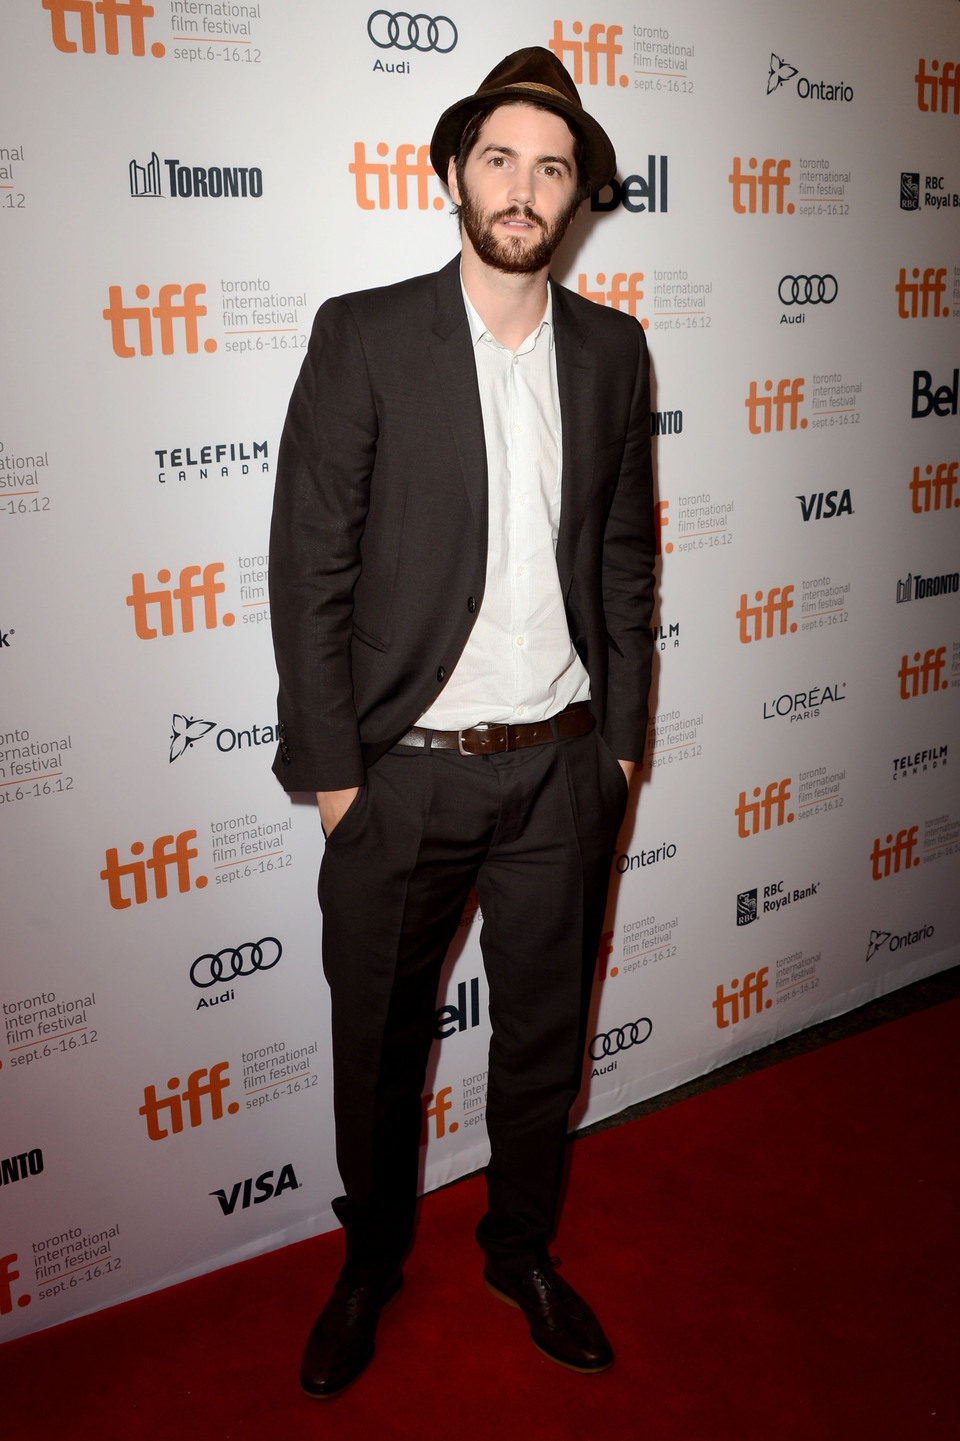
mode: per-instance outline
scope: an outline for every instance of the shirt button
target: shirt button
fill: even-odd
[[[524,646],[524,636],[518,636],[515,643],[519,646]]]
[[[526,712],[526,706],[521,704],[517,706],[516,713],[519,715],[524,715]]]
[[[476,612],[477,606],[476,598],[472,595],[468,598],[467,605],[467,609],[471,614]]]
[[[446,677],[446,671],[444,667],[440,666],[437,671],[437,682],[443,682]]]

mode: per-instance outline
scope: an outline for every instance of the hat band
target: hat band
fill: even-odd
[[[514,89],[526,91],[536,91],[548,96],[553,97],[567,105],[573,105],[577,102],[572,101],[570,97],[552,87],[538,82],[524,81],[511,83],[503,89]]]

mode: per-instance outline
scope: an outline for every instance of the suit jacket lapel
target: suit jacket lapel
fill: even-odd
[[[598,414],[594,392],[595,378],[593,360],[583,332],[572,314],[563,289],[552,283],[558,385],[562,430],[561,518],[557,546],[557,566],[562,589],[565,594],[572,577],[581,522],[590,491]]]
[[[481,554],[485,557],[487,541],[488,493],[487,468],[482,415],[471,336],[462,298],[458,255],[437,274],[436,305],[429,345],[439,388],[447,409],[450,429],[458,455],[461,473],[474,517]]]

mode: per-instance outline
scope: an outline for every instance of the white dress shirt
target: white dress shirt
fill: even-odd
[[[561,504],[562,438],[550,289],[541,324],[513,352],[495,339],[463,292],[473,344],[481,404],[488,473],[488,539],[485,590],[482,602],[462,655],[441,693],[420,719],[421,726],[447,730],[467,728],[480,722],[533,722],[551,717],[572,703],[589,699],[589,679],[570,638],[556,565],[556,550]]]

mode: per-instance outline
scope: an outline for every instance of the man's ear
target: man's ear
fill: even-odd
[[[451,156],[448,163],[447,180],[448,189],[455,204],[459,206],[461,203],[461,199],[457,183],[455,157]]]

